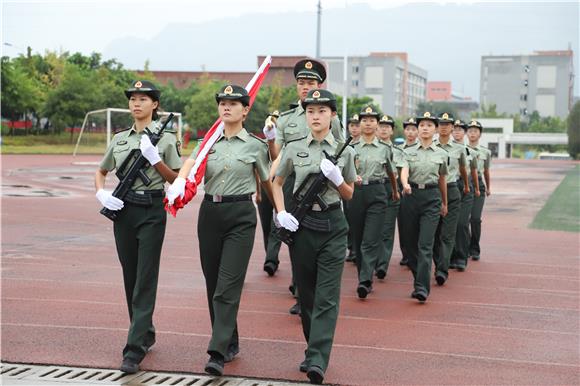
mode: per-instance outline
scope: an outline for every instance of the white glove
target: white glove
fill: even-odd
[[[123,201],[118,198],[113,196],[111,191],[107,191],[103,189],[99,189],[96,193],[96,197],[101,203],[105,207],[110,210],[118,210],[123,209],[124,205]]]
[[[184,197],[186,181],[183,177],[177,177],[172,184],[168,187],[166,197],[168,201],[169,205],[172,205],[177,197],[183,198]]]
[[[151,165],[155,165],[161,161],[161,159],[159,155],[157,146],[153,146],[149,137],[147,134],[143,134],[140,141],[140,150],[144,157],[148,160]]]
[[[321,170],[327,179],[328,179],[337,187],[341,185],[345,181],[338,166],[334,165],[331,161],[327,159],[322,159],[320,166]]]
[[[295,232],[298,228],[299,221],[298,223],[298,221],[294,216],[289,213],[285,211],[282,211],[278,213],[276,217],[277,221],[280,225],[282,227],[292,232]]]
[[[280,228],[281,226],[279,222],[278,221],[277,215],[275,209],[273,209],[273,220],[276,227],[276,228]]]
[[[267,126],[264,126],[263,131],[264,134],[267,140],[274,140],[276,137],[276,129],[277,129],[275,124],[271,124],[273,125],[271,127]]]

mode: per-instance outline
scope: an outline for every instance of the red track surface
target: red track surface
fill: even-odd
[[[422,306],[409,297],[412,287],[410,271],[398,265],[400,254],[396,249],[386,281],[375,283],[375,290],[365,302],[355,298],[356,268],[350,262],[345,266],[340,317],[331,361],[326,379],[328,383],[370,385],[395,384],[580,384],[579,284],[579,234],[527,229],[529,222],[574,163],[553,161],[506,161],[493,163],[493,193],[485,206],[482,261],[470,263],[466,273],[452,272],[449,282],[442,288],[434,285],[428,303]],[[98,214],[99,206],[92,189],[93,166],[72,165],[70,156],[1,156],[4,193],[2,203],[2,361],[113,368],[118,367],[128,325],[120,267],[117,260],[110,221]],[[210,332],[203,277],[201,273],[195,228],[199,197],[175,218],[169,219],[162,260],[155,324],[158,332],[157,344],[141,366],[147,370],[200,373],[208,357],[205,352]],[[226,367],[226,374],[263,378],[306,380],[298,370],[305,346],[298,318],[286,312],[293,302],[287,289],[290,279],[287,250],[283,247],[281,270],[271,279],[262,271],[263,243],[258,230],[240,309],[241,356]],[[65,192],[65,197],[6,197],[22,189],[11,185],[27,185],[34,189]],[[98,157],[79,157],[83,161],[96,161]]]

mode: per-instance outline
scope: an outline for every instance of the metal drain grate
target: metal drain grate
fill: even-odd
[[[153,372],[140,372],[136,374],[126,374],[116,370],[54,366],[28,365],[0,363],[0,371],[3,379],[29,380],[34,384],[44,381],[51,384],[57,383],[82,385],[89,384],[124,385],[143,385],[150,386],[159,385],[182,386],[289,386],[306,385],[301,383],[273,381],[231,377],[212,377],[204,375],[181,374]]]

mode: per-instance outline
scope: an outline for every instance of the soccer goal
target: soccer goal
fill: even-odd
[[[132,125],[133,121],[129,109],[113,108],[107,108],[98,110],[91,111],[86,114],[81,128],[76,130],[73,134],[76,138],[76,144],[73,153],[73,158],[80,154],[103,154],[110,143],[112,138],[117,132],[128,129]],[[181,140],[182,120],[182,113],[173,112],[175,116],[169,126],[176,129],[178,140]],[[159,112],[160,120],[162,120],[171,112]]]

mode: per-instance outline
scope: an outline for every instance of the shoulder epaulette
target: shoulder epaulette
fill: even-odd
[[[263,139],[259,137],[253,133],[249,133],[250,136],[255,139],[259,141],[265,145],[267,146],[267,142]]]
[[[293,108],[292,108],[289,110],[285,111],[280,114],[280,117],[291,114],[292,113],[296,110],[297,106]]]
[[[290,144],[290,143],[302,140],[308,137],[306,136],[308,135],[301,137],[291,140],[287,142],[286,141],[286,145]]]
[[[297,103],[290,103],[289,105],[289,109],[294,109],[298,107],[300,105]]]

